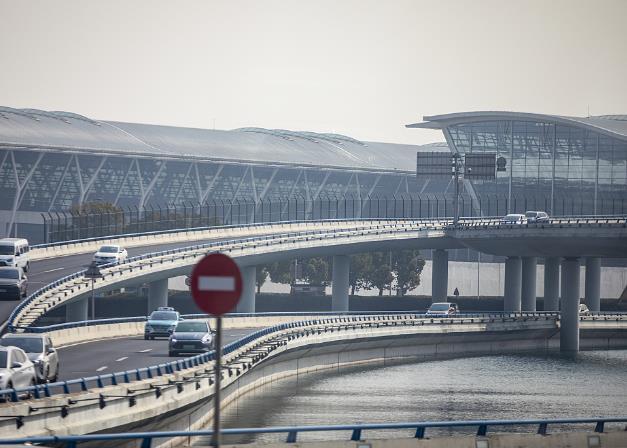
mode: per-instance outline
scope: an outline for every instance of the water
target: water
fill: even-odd
[[[505,355],[446,360],[378,367],[347,368],[286,379],[263,387],[245,396],[223,413],[223,427],[245,427],[311,425],[483,419],[563,418],[627,415],[627,350],[582,352],[573,360],[556,355]],[[285,435],[262,435],[254,437],[227,438],[225,442],[265,442],[276,441]],[[347,439],[350,435],[345,432],[336,434],[299,434],[299,440]],[[428,430],[429,434],[450,434],[453,430]],[[391,435],[387,433],[369,431],[367,437]],[[404,431],[396,435],[412,436],[414,432]],[[527,432],[537,428],[512,428]]]

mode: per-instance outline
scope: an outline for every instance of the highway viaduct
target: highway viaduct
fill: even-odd
[[[536,311],[536,266],[539,258],[544,258],[545,311],[561,311],[561,350],[577,351],[579,346],[578,315],[580,265],[585,264],[585,299],[592,312],[600,310],[600,259],[606,257],[624,257],[627,252],[626,217],[576,217],[554,219],[550,223],[518,225],[501,225],[497,219],[466,219],[454,226],[450,220],[368,220],[283,223],[206,231],[164,234],[132,240],[134,246],[147,249],[150,243],[170,246],[164,250],[135,257],[120,265],[102,269],[106,276],[93,284],[96,292],[145,283],[149,284],[148,310],[167,305],[167,280],[171,277],[188,274],[198,259],[208,252],[223,251],[234,257],[242,269],[245,290],[237,312],[255,313],[255,265],[285,258],[321,256],[333,256],[332,311],[348,311],[349,253],[404,248],[433,249],[433,301],[446,301],[448,278],[448,249],[469,247],[484,253],[506,256],[504,311]],[[51,309],[66,304],[67,321],[87,320],[87,301],[90,294],[89,283],[80,273],[49,285],[32,295],[11,313],[10,324],[15,329],[27,326]],[[52,258],[59,264],[61,256],[70,257],[93,250],[98,241],[74,243],[35,250],[33,255],[43,260]],[[199,244],[181,248],[182,243],[196,240]]]

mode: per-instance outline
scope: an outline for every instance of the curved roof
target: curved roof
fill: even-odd
[[[581,127],[608,135],[621,140],[627,140],[627,120],[625,115],[610,115],[587,117],[573,117],[554,115],[504,111],[478,111],[474,112],[463,112],[440,115],[427,116],[423,116],[424,122],[406,125],[409,128],[418,128],[441,129],[447,126],[463,123],[499,120],[524,120],[531,121],[552,122]]]
[[[247,128],[225,131],[95,120],[76,114],[65,112],[50,112],[33,109],[16,109],[0,106],[0,146],[48,148],[48,149],[147,156],[185,158],[269,164],[281,164],[367,170],[412,172],[417,151],[430,150],[448,151],[446,144],[424,146],[359,141],[343,135],[256,128]]]

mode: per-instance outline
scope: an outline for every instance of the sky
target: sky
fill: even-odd
[[[439,131],[404,128],[405,124],[421,121],[425,115],[478,110],[506,110],[578,116],[627,113],[627,0],[472,0],[389,0],[285,0],[173,1],[0,0],[0,106],[70,111],[97,119],[204,128],[229,129],[251,126],[341,133],[361,140],[421,144],[444,140]]]

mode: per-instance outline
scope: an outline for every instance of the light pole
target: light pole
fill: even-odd
[[[85,277],[91,279],[91,320],[95,320],[95,297],[94,286],[96,278],[102,278],[103,276],[96,262],[92,262],[88,267],[88,268],[84,274]]]

